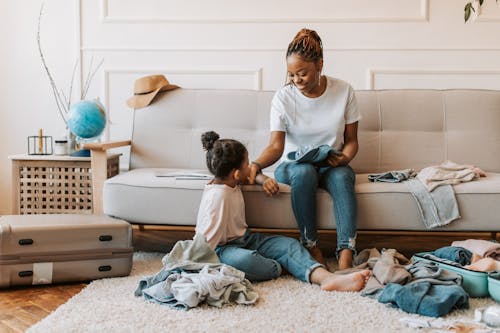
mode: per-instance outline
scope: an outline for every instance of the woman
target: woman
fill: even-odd
[[[339,263],[339,269],[352,267],[352,259],[355,248],[357,213],[357,205],[354,190],[355,174],[348,164],[355,156],[358,150],[357,129],[361,117],[357,108],[353,89],[349,84],[341,80],[322,75],[323,61],[323,51],[321,39],[315,31],[302,28],[288,46],[286,57],[288,77],[288,83],[275,94],[272,102],[270,128],[271,132],[270,143],[256,160],[252,162],[249,179],[252,184],[256,175],[264,168],[274,163],[281,158],[281,162],[275,172],[275,179],[279,182],[289,184],[291,188],[292,207],[301,235],[301,241],[317,261],[324,263],[324,258],[318,246],[316,215],[316,193],[318,186],[326,189],[333,198],[333,206],[337,232],[337,249],[336,253]],[[287,159],[288,152],[299,150],[303,147],[316,147],[325,144],[332,146],[340,154],[331,154],[322,164],[296,163]]]

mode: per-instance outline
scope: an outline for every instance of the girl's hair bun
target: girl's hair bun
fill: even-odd
[[[203,133],[201,137],[201,140],[203,148],[207,151],[211,150],[213,148],[215,141],[217,141],[220,137],[216,132],[212,131],[208,131],[208,132]]]

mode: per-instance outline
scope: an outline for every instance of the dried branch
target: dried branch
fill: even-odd
[[[89,71],[86,76],[86,78],[81,91],[81,99],[83,100],[86,95],[86,91],[88,84],[89,86],[90,72],[93,65],[93,63],[94,57],[92,56],[90,60]]]
[[[68,95],[67,97],[63,90],[58,88],[48,68],[42,49],[41,45],[40,32],[41,20],[44,4],[42,3],[38,20],[37,40],[40,57],[52,89],[58,111],[67,126],[67,120],[66,118],[71,105],[73,85],[79,59],[76,60],[74,65],[70,82]],[[91,83],[98,70],[105,60],[102,60],[95,69],[92,69],[93,65],[93,58],[92,56],[88,72],[83,86],[81,90],[81,100],[85,99]]]
[[[56,84],[50,72],[46,63],[44,55],[41,47],[40,36],[40,31],[41,19],[43,11],[43,3],[42,3],[38,20],[37,40],[38,48],[42,63],[49,79],[50,84],[53,91],[54,96],[58,110],[65,124],[68,124],[65,115],[67,114],[68,110],[63,102],[63,100],[60,94]]]
[[[86,84],[83,91],[82,92],[81,99],[85,99],[87,93],[91,83],[98,70],[102,65],[104,61],[104,59],[103,58],[100,62],[92,72],[91,74],[91,71],[92,69],[90,65],[89,69],[89,73],[88,71],[87,76]]]
[[[63,92],[62,88],[60,92],[63,98],[63,100],[68,107],[68,111],[69,109],[69,104],[70,104],[69,100],[64,93],[64,90]]]
[[[70,82],[69,93],[68,99],[67,102],[67,109],[69,110],[71,102],[73,86],[74,79],[78,63],[79,59],[77,58],[74,65],[72,74]]]

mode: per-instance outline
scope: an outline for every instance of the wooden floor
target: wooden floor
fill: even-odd
[[[9,289],[0,291],[0,332],[23,332],[32,325],[45,317],[70,298],[81,290],[87,284],[80,283],[74,284],[48,286],[41,286],[18,288]]]
[[[83,283],[61,285],[37,286],[0,290],[0,332],[23,332],[29,327],[45,317],[87,285]],[[457,233],[443,232],[439,233],[419,232],[387,232],[382,234],[379,232],[359,231],[357,240],[358,248],[394,248],[408,257],[417,252],[426,251],[449,245],[454,240],[462,240],[467,238],[486,239],[494,239],[499,236],[488,233]],[[134,246],[136,250],[149,251],[168,252],[178,239],[189,239],[193,237],[193,232],[180,228],[176,231],[168,230],[150,230],[134,227]],[[334,255],[335,241],[335,232],[322,232],[319,237],[321,246],[326,257],[330,257]],[[299,237],[296,231],[279,232],[292,237]]]

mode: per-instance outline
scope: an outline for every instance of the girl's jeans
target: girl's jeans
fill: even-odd
[[[307,247],[314,247],[317,243],[316,200],[316,194],[318,187],[324,188],[332,196],[334,216],[336,224],[337,236],[337,255],[343,249],[350,249],[355,251],[356,228],[357,218],[357,204],[354,190],[355,174],[350,166],[328,167],[318,168],[311,164],[305,163],[282,162],[275,171],[275,179],[279,182],[291,185],[291,199],[292,207],[301,235],[301,242]]]
[[[323,266],[312,258],[307,250],[301,245],[299,241],[293,238],[282,236],[271,236],[258,233],[252,233],[247,229],[245,235],[223,245],[217,246],[215,250],[222,263],[232,266],[246,273],[245,277],[251,281],[261,281],[270,280],[279,277],[282,272],[282,267],[289,271],[292,275],[301,280],[306,282],[310,282],[309,278],[312,271],[316,268]]]

